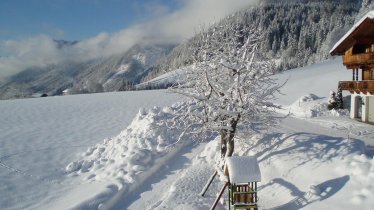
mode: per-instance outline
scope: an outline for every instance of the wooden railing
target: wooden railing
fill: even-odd
[[[372,51],[371,53],[367,53],[352,55],[343,55],[343,64],[347,66],[352,65],[363,65],[371,63],[374,63],[374,54]]]
[[[374,94],[374,80],[368,80],[366,81],[341,81],[339,82],[339,86],[342,90],[346,90],[352,92],[360,93],[361,92],[365,94],[368,93]]]

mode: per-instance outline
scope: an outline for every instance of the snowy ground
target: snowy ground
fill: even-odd
[[[81,184],[66,176],[65,168],[68,163],[76,159],[78,154],[83,151],[106,138],[115,136],[127,127],[141,107],[148,108],[169,105],[179,98],[174,95],[166,94],[162,91],[149,91],[145,92],[126,92],[68,96],[32,99],[0,101],[0,209],[39,209],[42,205],[58,198],[72,188],[80,188],[87,194],[93,190],[91,186],[81,186]],[[81,202],[83,198],[78,197],[76,202]]]
[[[168,94],[163,91],[142,91],[136,92],[101,94],[35,99],[7,101],[0,101],[1,116],[0,121],[0,205],[2,209],[208,209],[223,183],[217,178],[204,198],[198,195],[213,171],[218,149],[217,141],[204,142],[190,141],[183,144],[174,144],[181,131],[170,125],[160,123],[160,119],[170,118],[173,112],[178,111],[177,96]],[[279,115],[280,121],[279,126],[251,136],[237,144],[236,155],[257,155],[262,174],[259,196],[261,209],[370,209],[374,204],[374,162],[371,149],[374,144],[374,126],[350,120],[345,112],[326,111],[325,106],[330,90],[336,90],[337,80],[350,80],[350,75],[341,64],[341,59],[293,70],[277,76],[281,81],[289,80],[283,88],[283,94],[276,102],[284,106]],[[219,204],[218,209],[224,209],[225,205]]]

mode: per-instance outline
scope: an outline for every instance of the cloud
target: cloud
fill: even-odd
[[[45,66],[53,63],[57,63],[60,61],[59,56],[59,52],[53,40],[49,36],[43,35],[30,38],[16,41],[13,40],[0,43],[0,49],[2,49],[4,54],[11,53],[13,56],[0,57],[0,76],[2,77],[10,75],[18,72],[22,70],[31,66]]]
[[[160,3],[159,1],[154,1],[152,4],[146,5],[145,11],[154,12],[150,15],[151,20],[142,22],[112,34],[103,32],[94,37],[85,39],[70,47],[58,48],[56,44],[50,36],[46,35],[41,35],[21,40],[13,40],[0,42],[0,55],[9,55],[4,57],[0,57],[0,77],[8,76],[19,72],[29,67],[38,66],[45,66],[69,60],[79,60],[83,61],[100,57],[124,52],[136,43],[145,42],[156,42],[165,43],[172,42],[176,43],[184,41],[194,35],[200,26],[208,25],[213,22],[217,22],[224,17],[257,2],[259,0],[175,0],[183,2],[180,9],[171,12],[169,7]]]

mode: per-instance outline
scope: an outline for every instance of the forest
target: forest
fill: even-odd
[[[289,2],[269,1],[262,5],[254,7],[238,12],[208,27],[222,28],[222,34],[230,34],[228,31],[232,25],[239,25],[242,27],[247,27],[254,25],[257,27],[262,37],[258,44],[258,52],[257,56],[264,60],[272,60],[276,65],[277,72],[293,68],[309,65],[329,58],[329,51],[332,47],[352,26],[361,7],[361,1],[345,1],[344,4],[337,4],[336,1],[308,1],[308,3],[294,2]],[[194,51],[193,46],[200,42],[198,34],[191,39],[175,48],[164,60],[155,65],[143,80],[146,81],[164,73],[193,63],[192,59]]]

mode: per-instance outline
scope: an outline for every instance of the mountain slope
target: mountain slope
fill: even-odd
[[[55,65],[51,65],[44,68],[31,68],[21,72],[13,76],[5,83],[0,86],[0,99],[19,98],[30,97],[35,93],[46,93],[49,95],[61,95],[65,89],[71,89],[70,93],[74,94],[81,93],[90,93],[106,91],[117,91],[123,89],[129,83],[137,83],[150,68],[159,60],[165,57],[171,50],[175,46],[171,45],[135,45],[126,52],[122,54],[94,60],[86,62],[65,62]]]
[[[206,30],[213,28],[221,28],[220,34],[229,34],[230,28],[235,25],[239,25],[242,27],[247,27],[256,26],[262,35],[261,41],[258,44],[258,58],[274,60],[279,70],[285,70],[318,62],[329,58],[329,50],[340,37],[353,25],[356,15],[361,7],[361,0],[347,1],[349,0],[339,0],[323,1],[319,0],[311,1],[271,1],[269,0],[256,7],[252,7],[236,13],[224,19],[213,25]],[[164,61],[155,66],[155,70],[148,75],[143,81],[149,80],[167,71],[171,71],[176,69],[194,63],[192,59],[194,50],[191,46],[195,46],[200,40],[200,34],[197,35],[174,49]]]

